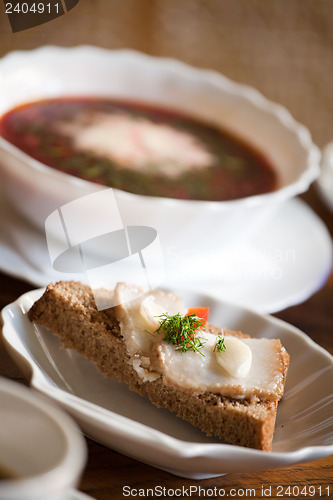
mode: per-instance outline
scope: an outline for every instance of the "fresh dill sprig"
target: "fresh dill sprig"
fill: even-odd
[[[171,316],[167,313],[158,316],[160,319],[160,326],[156,329],[156,333],[163,331],[165,335],[163,340],[173,345],[177,346],[176,351],[184,353],[190,350],[198,352],[203,356],[205,355],[201,351],[206,339],[198,335],[201,328],[205,326],[206,321],[194,314],[185,316],[182,316],[179,312],[175,315]]]
[[[216,352],[220,353],[219,354],[225,351],[226,349],[224,337],[219,335],[215,343],[213,351]]]

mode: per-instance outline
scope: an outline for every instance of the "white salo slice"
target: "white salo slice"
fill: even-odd
[[[160,320],[159,316],[163,315],[166,312],[165,309],[150,296],[148,296],[141,302],[140,307],[140,314],[142,318],[146,324],[149,331],[155,331],[160,325]]]

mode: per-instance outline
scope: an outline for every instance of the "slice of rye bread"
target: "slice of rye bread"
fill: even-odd
[[[96,364],[99,369],[104,375],[126,383],[130,389],[142,395],[146,395],[157,407],[166,408],[188,422],[199,428],[209,436],[216,436],[226,443],[270,451],[274,432],[278,401],[263,401],[259,399],[241,400],[226,398],[220,395],[207,392],[196,394],[166,384],[161,377],[154,381],[142,382],[131,363],[116,315],[117,308],[111,308],[101,311],[97,310],[92,291],[89,287],[78,282],[60,282],[48,286],[40,299],[36,301],[28,313],[29,319],[48,329],[59,338],[65,348],[72,348]],[[289,365],[289,357],[286,352],[284,356],[285,376]],[[238,337],[249,337],[239,332],[228,331],[228,335],[234,335]],[[215,326],[209,326],[210,331],[219,331]]]

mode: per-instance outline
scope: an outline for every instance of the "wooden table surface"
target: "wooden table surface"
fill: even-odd
[[[294,498],[288,494],[288,487],[299,487],[299,498],[326,498],[333,497],[333,456],[312,462],[285,468],[256,473],[235,473],[216,478],[199,481],[183,479],[133,460],[87,438],[89,457],[79,488],[97,500],[125,499],[125,485],[136,489],[139,497],[140,489],[157,487],[173,491],[177,496],[184,487],[183,498],[190,487],[199,486],[206,491],[206,497],[217,491],[224,492],[225,496],[261,498]],[[333,354],[332,302],[333,304],[333,275],[331,275],[323,288],[303,303],[279,312],[276,316],[287,321],[303,330],[313,339]],[[14,300],[20,295],[34,287],[24,282],[0,273],[0,304],[1,308]],[[323,220],[333,234],[333,216],[323,205],[313,187],[303,198]],[[13,379],[19,382],[26,383],[19,370],[11,360],[0,341],[0,375]],[[304,486],[315,486],[316,495],[300,495]],[[200,498],[199,493],[193,493],[191,498]],[[132,498],[136,492],[132,489]],[[201,489],[201,498],[204,494]]]

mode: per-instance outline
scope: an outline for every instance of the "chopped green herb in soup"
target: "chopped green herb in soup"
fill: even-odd
[[[267,160],[258,152],[214,126],[206,124],[178,113],[138,104],[120,102],[102,98],[61,98],[26,104],[10,111],[0,120],[0,135],[32,157],[53,168],[90,181],[138,194],[186,199],[221,201],[240,198],[272,191],[276,188],[276,173]]]

